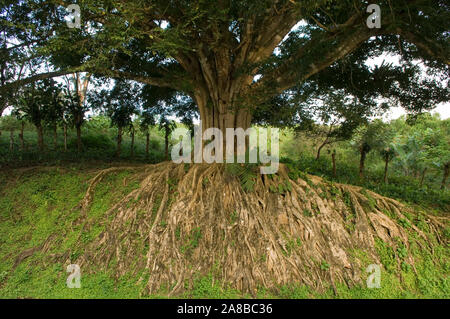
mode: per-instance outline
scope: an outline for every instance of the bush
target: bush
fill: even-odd
[[[81,138],[83,146],[85,149],[89,149],[106,150],[114,149],[115,145],[115,144],[111,139],[110,137],[104,134],[95,134],[89,133],[81,136]],[[75,149],[77,148],[77,139],[75,138],[71,138],[68,142],[68,148]]]

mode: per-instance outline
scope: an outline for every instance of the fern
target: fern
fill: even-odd
[[[238,178],[242,187],[245,192],[249,192],[253,191],[254,186],[256,182],[255,180],[257,177],[256,168],[257,170],[257,165],[253,164],[241,164],[233,163],[226,165],[226,172],[231,175]]]

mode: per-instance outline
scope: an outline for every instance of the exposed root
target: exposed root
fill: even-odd
[[[111,173],[120,171],[142,169],[141,167],[113,167],[101,171],[92,179],[84,197],[82,201],[80,202],[79,207],[81,210],[82,216],[85,217],[86,213],[86,212],[91,204],[93,199],[93,194],[96,186],[102,181],[105,176]]]
[[[51,234],[41,245],[27,249],[22,252],[17,256],[13,265],[12,270],[11,272],[15,270],[24,260],[30,257],[35,253],[39,251],[44,252],[48,251],[55,236]]]
[[[143,168],[142,174],[146,174],[139,188],[118,201],[106,214],[102,221],[106,230],[95,240],[85,246],[85,252],[76,262],[84,269],[94,266],[111,270],[118,276],[130,273],[141,276],[139,281],[146,284],[146,293],[154,293],[165,287],[172,294],[176,294],[191,286],[196,276],[213,272],[215,280],[244,292],[255,294],[260,287],[269,289],[288,284],[302,283],[319,290],[332,286],[336,290],[335,283],[343,282],[350,286],[361,283],[361,261],[352,257],[352,251],[361,250],[372,260],[380,264],[375,242],[377,238],[396,250],[399,245],[409,246],[407,230],[397,221],[406,218],[402,213],[408,210],[399,202],[353,186],[326,183],[318,177],[291,180],[284,165],[276,176],[258,176],[253,192],[244,192],[237,179],[228,175],[222,165],[195,164],[190,166],[163,163]],[[113,168],[101,172],[93,179],[81,206],[83,212],[87,211],[93,197],[94,188],[106,174],[123,168]],[[430,249],[429,238],[415,226],[410,226],[427,243],[423,249]],[[439,228],[439,223],[430,219],[429,224]],[[413,257],[407,256],[407,261],[414,266]],[[284,184],[288,190],[276,192]],[[93,225],[87,218],[87,229]]]

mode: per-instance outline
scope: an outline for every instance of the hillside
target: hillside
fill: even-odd
[[[73,164],[62,167],[33,167],[0,171],[0,291],[0,296],[4,298],[134,298],[139,297],[152,298],[167,297],[173,287],[161,285],[157,291],[147,292],[146,281],[149,275],[146,267],[139,266],[145,260],[149,246],[146,237],[139,233],[143,221],[154,222],[159,206],[152,206],[153,213],[142,219],[133,219],[118,225],[118,215],[128,212],[127,207],[137,207],[135,201],[128,195],[141,188],[145,179],[156,168],[152,166],[121,163],[113,169],[103,171],[108,165],[87,165]],[[380,238],[375,240],[375,252],[358,249],[346,251],[351,267],[361,278],[351,283],[346,275],[330,280],[330,271],[337,266],[325,256],[312,269],[322,281],[314,287],[299,283],[272,286],[270,290],[263,287],[252,292],[243,292],[227,285],[226,275],[219,262],[208,270],[193,272],[177,296],[221,298],[243,297],[298,298],[407,298],[449,298],[450,287],[447,275],[449,271],[448,220],[440,214],[434,215],[405,207],[400,217],[387,213],[399,226],[400,235],[390,234],[384,241]],[[304,187],[318,193],[323,201],[338,203],[341,196],[339,189],[348,189],[348,186],[327,183],[313,176],[301,175],[301,179],[306,180]],[[96,262],[96,252],[100,253],[98,243],[101,234],[110,233],[115,228],[118,236],[130,243],[125,246],[131,253],[115,251],[116,247],[102,248],[101,256],[102,262]],[[196,260],[197,248],[206,249],[204,228],[193,228],[192,237],[187,236],[182,245],[184,252]],[[365,289],[366,269],[369,264],[382,262],[382,289]],[[73,262],[82,263],[82,289],[66,289],[66,266]],[[308,238],[302,234],[295,240],[286,242],[285,258],[308,246]],[[378,210],[382,199],[372,192],[355,190],[366,197],[367,210]],[[301,219],[318,221],[325,210],[320,207],[320,213],[304,209]],[[96,175],[98,183],[92,189],[89,206],[84,206],[88,189]],[[357,222],[349,218],[347,232],[351,235]],[[157,226],[163,229],[170,226],[168,220],[159,220]],[[179,186],[174,180],[167,179],[167,187],[175,189]],[[230,215],[228,220],[231,226],[239,215]],[[255,263],[268,263],[262,254]],[[124,229],[134,229],[137,233],[125,232]],[[105,254],[110,254],[111,260],[105,261]],[[120,260],[126,255],[133,260]],[[337,234],[330,234],[331,238],[336,239]],[[128,198],[126,206],[123,198]],[[94,260],[86,260],[90,255]],[[100,179],[99,172],[104,172]]]

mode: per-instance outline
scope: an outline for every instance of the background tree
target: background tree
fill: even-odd
[[[373,150],[380,150],[384,148],[386,137],[388,136],[387,125],[381,120],[378,119],[359,128],[352,139],[352,143],[355,149],[359,152],[360,156],[359,175],[362,180],[364,177],[364,173],[365,163],[368,153]]]
[[[76,72],[70,76],[65,76],[66,84],[66,88],[65,95],[66,101],[67,117],[71,124],[75,127],[77,135],[77,148],[80,153],[82,151],[82,147],[81,128],[85,120],[85,113],[89,108],[87,102],[87,93],[89,84],[91,80],[91,73],[84,74],[80,72]]]
[[[387,146],[380,151],[380,155],[381,155],[383,159],[385,164],[384,175],[383,180],[385,184],[388,184],[388,173],[389,163],[394,159],[395,155],[396,155],[395,150],[392,146]]]
[[[116,79],[111,90],[103,90],[98,93],[93,95],[92,102],[98,107],[102,108],[111,120],[111,125],[118,128],[117,141],[117,147],[116,156],[119,158],[121,154],[121,148],[124,129],[128,129],[130,130],[134,129],[133,124],[133,115],[138,114],[140,104],[139,99],[139,86],[132,82]]]
[[[0,130],[5,131],[10,133],[10,139],[9,148],[10,152],[14,151],[14,132],[20,129],[21,125],[21,121],[19,121],[16,117],[12,115],[8,115],[10,116],[5,116],[1,118],[0,119]]]
[[[141,132],[145,135],[146,139],[146,144],[145,149],[146,159],[150,158],[149,157],[150,139],[150,127],[153,127],[156,123],[155,118],[153,114],[147,110],[145,110],[140,114],[140,118],[139,127]]]
[[[53,134],[53,142],[55,150],[57,149],[57,134],[58,126],[62,123],[65,107],[64,101],[63,92],[60,85],[56,85],[54,89],[55,91],[49,96],[49,100],[45,103],[44,122],[45,126],[50,129]]]
[[[171,134],[176,127],[176,122],[173,120],[171,120],[165,116],[161,116],[158,121],[159,127],[160,129],[164,131],[165,151],[165,160],[168,161],[169,159],[169,139]]]
[[[434,169],[445,172],[445,165],[448,160],[448,145],[450,144],[449,137],[450,132],[449,127],[449,120],[442,121],[438,116],[432,116],[428,114],[422,114],[406,120],[400,120],[393,123],[393,130],[397,131],[398,136],[396,139],[395,148],[398,155],[396,159],[397,165],[404,170],[405,174],[420,178],[420,185],[423,185],[426,173]]]
[[[59,87],[55,81],[51,79],[47,79],[28,85],[22,88],[17,98],[16,112],[23,114],[29,121],[35,125],[38,136],[38,146],[41,152],[44,150],[44,135],[43,128],[45,119],[53,116],[53,114],[48,115],[55,110],[59,104],[60,95],[60,91]],[[55,108],[51,106],[55,104]]]

